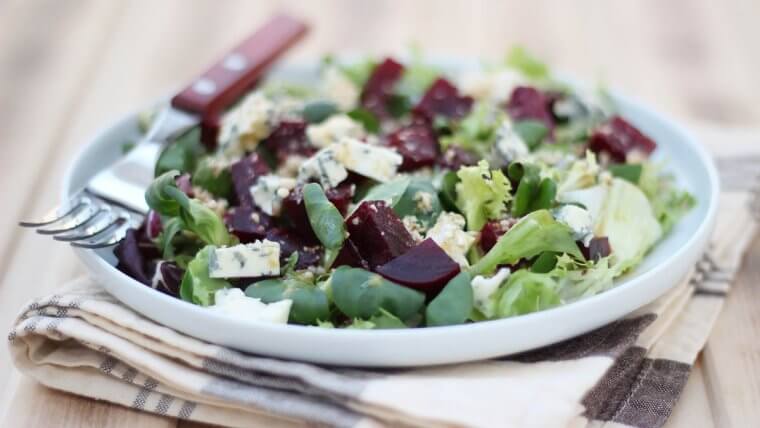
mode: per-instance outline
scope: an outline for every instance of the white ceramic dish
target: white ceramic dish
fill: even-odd
[[[354,366],[402,366],[442,364],[489,358],[525,351],[557,342],[589,331],[624,316],[658,297],[682,279],[700,256],[712,230],[717,207],[719,185],[716,170],[710,156],[687,131],[666,117],[626,97],[612,93],[620,113],[659,143],[655,157],[668,159],[668,166],[681,184],[697,197],[697,205],[654,249],[636,270],[617,281],[615,287],[601,294],[558,308],[507,319],[447,327],[373,331],[325,329],[305,326],[241,322],[157,292],[126,276],[113,267],[113,256],[106,251],[75,250],[77,254],[94,276],[100,280],[107,290],[127,305],[149,318],[186,334],[214,343],[258,354],[321,363]],[[96,135],[77,155],[65,178],[63,192],[64,198],[76,191],[98,170],[119,157],[122,143],[138,135],[135,113],[121,118]],[[285,65],[272,72],[276,76],[302,81],[312,79],[316,71],[314,67]],[[473,68],[478,63],[474,61],[450,61],[443,64],[451,69]]]

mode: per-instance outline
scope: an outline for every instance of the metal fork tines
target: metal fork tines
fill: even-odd
[[[138,228],[145,216],[136,212],[104,200],[85,189],[63,205],[58,207],[38,221],[26,222],[19,223],[25,227],[36,228],[38,233],[52,235],[54,239],[70,243],[74,246],[85,248],[99,248],[111,246],[119,242],[125,235],[129,228]]]

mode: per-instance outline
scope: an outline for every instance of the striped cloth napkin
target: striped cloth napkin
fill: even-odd
[[[684,387],[693,363],[706,341],[760,217],[760,148],[726,132],[701,133],[716,154],[723,180],[720,211],[714,240],[690,277],[651,304],[618,321],[577,338],[522,355],[465,364],[417,369],[363,370],[328,367],[249,355],[203,342],[154,323],[122,305],[88,277],[61,286],[57,294],[34,300],[24,308],[8,338],[15,365],[24,373],[50,387],[154,413],[222,425],[284,427],[318,424],[343,427],[405,426],[540,427],[660,427],[666,422]]]

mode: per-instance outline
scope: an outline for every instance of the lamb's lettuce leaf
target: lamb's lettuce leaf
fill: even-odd
[[[218,246],[235,244],[238,240],[229,233],[221,218],[213,211],[195,199],[191,199],[177,187],[175,180],[180,172],[174,170],[165,173],[155,179],[146,191],[146,201],[149,207],[165,217],[178,217],[185,229],[195,234],[204,243]]]
[[[192,261],[188,265],[180,286],[180,297],[184,300],[200,306],[208,306],[214,304],[214,295],[216,291],[225,288],[229,288],[231,285],[223,279],[211,278],[208,270],[210,254],[214,250],[214,246],[209,245],[200,250]]]

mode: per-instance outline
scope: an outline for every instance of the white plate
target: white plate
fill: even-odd
[[[119,300],[149,318],[179,331],[206,341],[258,354],[322,363],[355,366],[404,366],[452,363],[488,358],[521,352],[554,343],[589,331],[624,316],[650,302],[678,283],[701,256],[713,227],[717,206],[719,187],[717,174],[712,159],[689,133],[671,120],[647,107],[620,95],[612,94],[620,113],[659,143],[655,156],[668,161],[668,167],[676,176],[680,184],[697,196],[697,205],[654,249],[636,270],[620,279],[614,288],[595,296],[557,308],[512,318],[447,327],[371,331],[327,329],[294,325],[241,322],[155,291],[114,269],[112,253],[102,251],[74,250],[90,271]],[[138,136],[137,119],[134,113],[120,119],[95,136],[76,157],[64,180],[64,197],[79,189],[97,170],[119,157],[122,143]],[[286,65],[276,69],[275,75],[300,81],[314,79],[316,68]],[[477,62],[448,62],[447,66],[455,69],[472,68]]]

